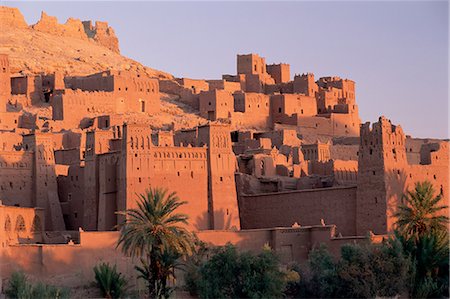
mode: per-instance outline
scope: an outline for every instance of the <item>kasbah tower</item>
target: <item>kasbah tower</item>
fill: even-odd
[[[71,287],[80,287],[93,281],[92,267],[100,261],[116,264],[121,272],[132,277],[134,262],[116,249],[119,232],[117,227],[124,219],[118,212],[137,207],[138,196],[151,188],[165,188],[187,203],[177,211],[190,217],[186,228],[207,244],[220,246],[230,242],[240,249],[258,252],[267,244],[278,253],[283,264],[306,261],[310,251],[324,243],[333,255],[338,256],[343,243],[364,244],[386,240],[395,228],[397,205],[403,201],[403,194],[418,182],[429,181],[445,206],[449,204],[449,141],[430,138],[415,138],[404,133],[400,125],[382,116],[374,123],[361,123],[355,81],[337,76],[315,77],[313,73],[305,72],[291,75],[291,66],[284,62],[267,64],[265,58],[255,53],[236,53],[235,74],[223,74],[220,79],[177,78],[172,75],[146,67],[120,54],[119,40],[108,23],[70,19],[64,24],[44,13],[36,24],[28,26],[19,10],[0,6],[0,28],[5,28],[13,49],[0,48],[0,278],[9,277],[15,269],[25,269],[30,276],[59,281]],[[61,53],[48,45],[54,43],[65,47]],[[37,46],[30,48],[24,43],[32,39]],[[24,41],[17,41],[16,36],[24,36]]]

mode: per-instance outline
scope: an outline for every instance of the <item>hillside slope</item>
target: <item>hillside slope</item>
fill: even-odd
[[[81,20],[70,19],[64,24],[58,24],[56,18],[50,17],[43,13],[40,21],[34,26],[28,26],[19,10],[8,7],[0,6],[0,53],[9,55],[12,73],[49,73],[60,71],[67,75],[85,75],[109,69],[122,70],[135,70],[144,71],[153,77],[166,78],[172,78],[172,75],[146,67],[138,62],[123,56],[101,44],[98,39],[77,37],[73,32],[80,29]]]

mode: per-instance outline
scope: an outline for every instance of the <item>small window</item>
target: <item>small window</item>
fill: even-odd
[[[223,177],[220,177],[220,181],[223,182]]]
[[[282,108],[280,106],[278,109],[279,114],[280,113],[282,112]]]
[[[377,173],[374,171],[372,171],[373,175],[375,175]]]

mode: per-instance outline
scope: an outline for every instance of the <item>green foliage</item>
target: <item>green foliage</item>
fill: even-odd
[[[141,262],[141,266],[136,267],[140,277],[146,279],[150,297],[162,298],[166,298],[171,294],[171,289],[167,287],[167,280],[172,275],[178,258],[192,253],[192,248],[193,236],[187,231],[186,227],[188,218],[186,215],[175,213],[178,208],[186,203],[178,198],[175,193],[169,193],[165,190],[159,188],[148,190],[146,194],[140,194],[137,203],[137,209],[132,209],[118,213],[125,216],[126,220],[121,226],[121,234],[117,246],[127,255],[139,258]]]
[[[284,275],[279,269],[279,262],[276,256],[269,250],[263,250],[263,252],[257,255],[252,254],[248,252],[239,253],[235,246],[229,244],[225,246],[217,248],[209,260],[205,262],[198,268],[197,279],[195,283],[199,297],[202,298],[267,298],[282,297],[285,284]]]
[[[116,265],[112,266],[108,263],[101,263],[94,267],[93,270],[95,274],[95,278],[96,284],[101,291],[103,296],[106,298],[120,298],[124,296],[126,289],[127,282],[121,273],[117,272],[117,268]]]
[[[408,191],[404,196],[406,203],[399,206],[396,214],[397,220],[395,233],[398,240],[402,243],[404,250],[404,254],[411,259],[412,265],[409,289],[409,295],[414,298],[419,298],[448,296],[449,292],[448,276],[449,270],[449,238],[448,229],[449,217],[442,215],[442,210],[448,207],[439,204],[442,199],[440,195],[434,197],[434,191],[431,183],[426,181],[421,183],[417,183],[413,192]]]
[[[6,296],[9,298],[31,298],[32,289],[32,285],[28,283],[28,280],[26,276],[23,272],[13,272],[10,278],[9,282],[5,291]]]
[[[27,299],[41,298],[56,299],[60,299],[69,298],[70,293],[67,288],[60,288],[53,286],[44,284],[40,282],[34,285],[28,281],[28,279],[23,272],[13,272],[6,288],[5,293],[8,298]]]
[[[306,271],[302,272],[299,268],[295,269],[301,275],[298,283],[288,285],[286,295],[297,298],[303,298],[307,297],[314,298],[359,298],[392,297],[401,293],[406,287],[410,262],[403,255],[401,243],[393,239],[380,244],[368,244],[364,245],[348,244],[341,247],[341,258],[335,261],[324,245],[311,251],[308,260]]]
[[[449,220],[448,216],[438,214],[448,206],[439,205],[442,198],[441,195],[434,197],[434,190],[432,184],[427,181],[416,183],[414,191],[408,191],[403,196],[405,203],[398,206],[398,210],[395,215],[397,218],[396,226],[399,233],[407,239],[411,239],[418,241],[422,236],[433,233],[437,231],[447,230],[447,225]]]

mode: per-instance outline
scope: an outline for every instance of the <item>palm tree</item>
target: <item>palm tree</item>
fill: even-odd
[[[449,218],[441,213],[448,206],[440,205],[442,199],[441,195],[434,197],[434,191],[430,182],[426,181],[416,183],[414,191],[408,191],[403,197],[406,202],[398,206],[398,210],[395,215],[397,218],[395,234],[402,244],[405,254],[410,257],[412,263],[410,289],[410,294],[411,298],[437,297],[448,294],[449,246],[449,241],[448,226]]]
[[[175,213],[176,209],[187,203],[179,200],[175,192],[170,193],[165,189],[156,188],[156,189],[147,190],[145,194],[140,194],[137,203],[137,208],[117,213],[126,216],[125,222],[121,225],[121,232],[117,246],[120,246],[123,253],[128,256],[140,258],[142,266],[136,267],[141,277],[146,279],[150,296],[153,298],[167,298],[170,294],[171,290],[167,286],[167,280],[172,273],[178,258],[192,253],[193,236],[185,227],[187,224],[188,216],[183,214]]]
[[[432,184],[427,181],[416,183],[414,191],[408,191],[403,196],[405,203],[398,206],[398,211],[394,214],[397,219],[396,225],[398,232],[408,239],[412,239],[417,242],[421,236],[437,231],[446,230],[448,225],[449,217],[438,213],[448,207],[439,204],[442,198],[441,195],[434,197],[434,190]]]

